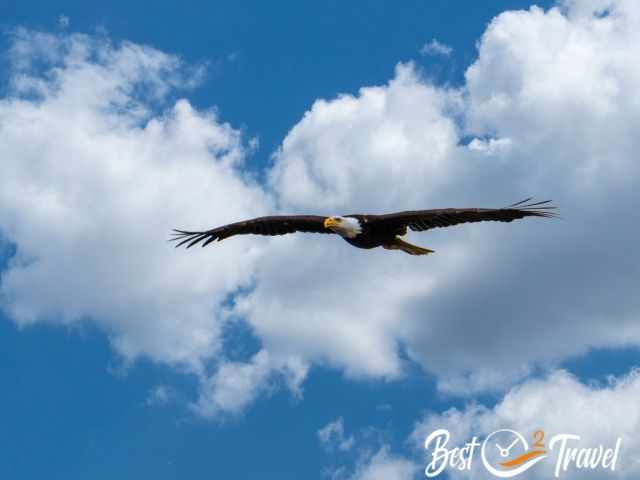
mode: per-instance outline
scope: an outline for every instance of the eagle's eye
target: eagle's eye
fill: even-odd
[[[339,223],[343,221],[343,219],[341,218],[336,218],[335,220]]]

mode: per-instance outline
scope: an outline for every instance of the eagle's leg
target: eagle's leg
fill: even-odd
[[[401,250],[411,255],[427,255],[435,251],[417,246],[404,241],[400,238],[396,237],[393,242],[389,243],[383,245],[383,248],[391,250]]]

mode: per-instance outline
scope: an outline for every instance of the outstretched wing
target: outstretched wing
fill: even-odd
[[[297,216],[265,216],[230,224],[204,231],[194,231],[174,230],[172,241],[178,241],[176,247],[186,244],[187,249],[203,241],[203,247],[216,240],[220,241],[231,236],[247,234],[253,234],[274,236],[297,232],[332,233],[331,231],[324,228],[325,217],[319,216],[301,215]]]
[[[447,227],[464,223],[490,221],[508,222],[530,216],[552,218],[557,216],[553,211],[556,207],[549,205],[551,200],[529,203],[533,199],[529,198],[505,208],[495,209],[469,208],[457,209],[453,208],[447,209],[438,209],[415,211],[407,211],[377,216],[376,220],[381,227],[396,228],[407,227],[414,231],[421,231],[441,227]]]

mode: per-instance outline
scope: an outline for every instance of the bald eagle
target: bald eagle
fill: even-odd
[[[552,218],[556,216],[552,211],[555,207],[550,205],[550,200],[532,203],[529,198],[505,208],[494,209],[472,208],[455,209],[457,208],[408,211],[379,215],[353,214],[342,216],[287,215],[261,217],[230,224],[204,231],[194,231],[174,230],[174,237],[170,240],[178,242],[176,247],[184,245],[189,248],[201,242],[203,247],[214,241],[219,241],[236,235],[253,234],[274,236],[298,232],[305,232],[337,234],[353,246],[364,249],[380,247],[391,250],[400,250],[411,255],[427,255],[435,251],[411,244],[400,238],[407,234],[407,227],[413,231],[421,231],[471,222],[492,221],[508,222],[526,217],[539,217]]]

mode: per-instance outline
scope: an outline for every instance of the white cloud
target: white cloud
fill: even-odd
[[[64,15],[59,15],[57,22],[59,27],[64,29],[70,26],[70,19],[68,16]]]
[[[0,184],[0,225],[5,236],[19,247],[8,269],[2,275],[3,308],[18,325],[24,326],[43,321],[68,325],[91,318],[107,331],[116,350],[129,362],[141,355],[199,373],[220,351],[225,314],[222,303],[241,286],[250,284],[254,262],[261,256],[262,246],[243,240],[228,243],[228,248],[187,252],[176,250],[167,240],[171,227],[196,227],[260,214],[270,210],[271,200],[241,168],[247,150],[238,131],[219,121],[214,112],[199,112],[183,99],[158,114],[153,113],[165,93],[181,85],[191,85],[193,68],[183,68],[179,59],[148,47],[126,43],[114,47],[107,39],[80,35],[59,36],[18,30],[14,37],[12,93],[0,101],[0,140],[3,150]],[[33,69],[41,62],[48,66],[44,72]]]
[[[414,478],[419,466],[408,460],[390,453],[388,447],[382,447],[379,451],[358,466],[350,480],[410,480]]]
[[[342,451],[349,451],[354,445],[356,439],[352,436],[345,436],[343,418],[340,417],[334,421],[330,422],[319,430],[318,431],[318,437],[322,444],[326,446],[329,450],[336,448]]]
[[[337,455],[342,460],[340,465],[323,469],[324,475],[333,480],[406,480],[413,479],[418,468],[417,464],[410,459],[391,453],[391,448],[384,440],[385,436],[383,432],[374,427],[364,428],[354,434],[345,435],[344,418],[340,417],[318,430],[317,434],[322,445],[327,451]]]
[[[337,467],[324,469],[324,475],[333,480],[411,480],[415,478],[420,466],[409,459],[402,456],[391,453],[390,445],[382,444],[374,449],[366,448],[358,448],[356,454],[350,453],[353,458],[354,454],[353,464],[344,464]]]
[[[453,52],[453,48],[445,44],[441,43],[435,39],[432,39],[431,42],[425,43],[420,51],[421,55],[428,56],[449,56]]]
[[[445,275],[431,298],[417,302],[414,311],[430,319],[415,331],[415,357],[451,382],[452,375],[465,371],[464,378],[482,377],[515,375],[537,361],[544,364],[586,352],[590,347],[638,344],[640,337],[637,325],[640,304],[628,301],[640,278],[627,267],[639,260],[628,248],[628,239],[638,233],[636,227],[628,221],[638,197],[632,184],[640,178],[634,152],[640,147],[637,127],[632,120],[640,110],[637,64],[633,60],[640,52],[637,41],[640,6],[632,2],[614,2],[616,15],[603,18],[578,14],[570,8],[565,16],[557,9],[505,13],[494,19],[480,42],[479,58],[467,71],[468,124],[473,132],[511,139],[509,154],[497,163],[475,159],[479,168],[465,176],[476,180],[458,187],[470,188],[482,195],[486,190],[500,191],[503,197],[515,196],[517,191],[553,196],[561,207],[565,220],[521,236],[516,225],[510,228],[510,237],[493,237],[497,230],[475,239],[476,254],[461,277]],[[501,182],[510,182],[506,190]]]
[[[239,288],[250,286],[255,265],[267,245],[246,239],[225,243],[225,247],[191,251],[175,250],[167,240],[172,227],[195,228],[263,214],[273,209],[271,197],[241,168],[248,151],[238,131],[219,121],[215,112],[198,112],[183,98],[159,113],[164,95],[178,87],[191,86],[201,70],[182,65],[179,59],[148,47],[126,43],[113,47],[107,38],[78,35],[58,36],[17,29],[11,51],[13,61],[12,94],[0,101],[0,138],[4,147],[3,175],[0,181],[0,223],[4,235],[19,247],[2,279],[3,308],[20,327],[43,321],[68,325],[88,319],[104,327],[115,349],[129,363],[142,355],[195,373],[201,378],[201,394],[193,408],[204,416],[239,411],[278,378],[297,396],[308,367],[302,359],[259,351],[248,364],[227,361],[222,348],[222,333],[229,313],[223,306]],[[153,391],[149,401],[162,401],[165,390]],[[48,66],[45,71],[34,70],[42,61]],[[219,363],[209,376],[211,363]]]
[[[167,385],[162,384],[156,386],[151,389],[147,398],[146,404],[150,406],[157,405],[165,405],[171,401],[174,396],[174,392],[173,392],[171,387]]]
[[[640,375],[635,371],[620,379],[612,379],[608,385],[600,386],[583,384],[565,371],[555,371],[546,378],[531,380],[509,391],[495,407],[489,408],[474,404],[470,405],[463,410],[451,409],[442,414],[429,416],[417,425],[412,437],[418,448],[422,448],[424,440],[429,433],[440,428],[450,429],[451,434],[450,447],[469,441],[473,435],[479,436],[481,441],[487,434],[502,428],[514,429],[526,435],[542,428],[545,432],[546,445],[549,455],[544,461],[528,470],[526,479],[553,479],[558,448],[550,449],[549,441],[555,434],[570,433],[579,435],[581,440],[571,445],[580,447],[615,446],[617,438],[622,438],[619,459],[615,472],[601,469],[590,471],[569,469],[561,475],[565,479],[584,478],[605,478],[628,479],[637,478],[640,468],[637,452],[640,447],[637,432],[640,427],[640,405],[637,400],[640,393]],[[453,478],[487,478],[487,473],[478,458],[470,472],[448,471]]]
[[[255,401],[259,393],[271,391],[277,381],[282,380],[294,394],[300,392],[300,385],[307,373],[307,366],[296,358],[279,359],[272,356],[265,350],[261,350],[248,362],[222,362],[213,376],[203,380],[202,390],[198,401],[192,405],[194,411],[205,417],[219,417],[225,414],[238,414]]]
[[[475,138],[469,143],[468,148],[473,151],[479,152],[488,155],[495,155],[499,154],[503,155],[509,151],[512,145],[512,141],[507,138],[496,139],[492,138],[483,140],[484,139]]]

